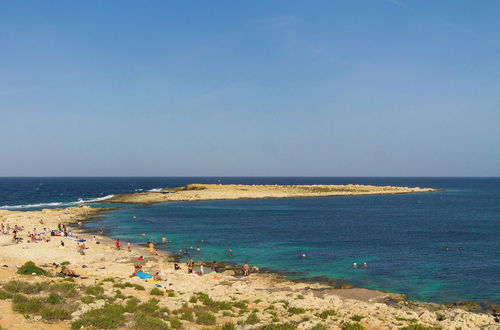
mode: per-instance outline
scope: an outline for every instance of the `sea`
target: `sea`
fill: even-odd
[[[148,241],[160,242],[162,236],[166,236],[169,243],[157,247],[176,254],[181,248],[196,260],[224,262],[236,264],[248,263],[264,269],[281,273],[292,279],[331,280],[348,283],[361,287],[403,293],[413,300],[446,303],[462,300],[483,303],[500,304],[500,178],[349,177],[74,177],[24,178],[0,178],[0,209],[31,210],[87,204],[93,207],[114,206],[120,207],[84,224],[87,230],[96,231],[102,228],[107,236],[138,244]],[[107,204],[105,200],[114,194],[157,190],[163,188],[183,186],[190,183],[222,183],[295,185],[300,184],[363,184],[437,188],[440,192],[388,195],[218,201],[173,202],[144,206]]]

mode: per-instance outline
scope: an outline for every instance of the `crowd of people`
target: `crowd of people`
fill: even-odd
[[[28,231],[26,237],[20,237],[20,232],[27,230],[22,226],[5,224],[0,223],[0,233],[6,235],[12,235],[12,239],[14,243],[20,243],[27,242],[31,243],[50,242],[52,237],[64,237],[76,241],[76,252],[83,256],[88,248],[84,240],[72,234],[72,230],[65,225],[60,223],[55,229],[44,227],[41,231],[34,227],[32,231]],[[180,254],[190,256],[186,263],[187,274],[195,274],[201,276],[205,274],[204,264],[200,263],[195,272],[195,262],[191,257],[191,253],[196,251],[197,253],[201,253],[201,248],[191,246],[188,248],[179,250]],[[242,267],[242,275],[247,276],[252,272],[259,272],[258,268],[254,266],[250,267],[246,262]],[[149,254],[152,256],[160,256],[159,252],[156,250],[154,241],[147,242]],[[219,273],[225,270],[214,260],[211,266],[212,272]],[[64,266],[61,270],[61,274],[65,276],[76,276],[75,272]],[[155,281],[161,281],[166,276],[157,271],[151,278]],[[142,264],[134,263],[134,275],[143,271]],[[121,243],[119,239],[115,239],[115,249],[121,250]],[[174,263],[174,270],[178,271],[182,269],[178,262]],[[160,240],[164,247],[168,241],[165,235]],[[132,246],[129,240],[127,247],[128,252],[132,252]],[[65,240],[60,240],[61,248],[65,247]],[[228,255],[233,256],[233,249],[228,249]],[[139,256],[138,261],[144,261],[144,256]],[[77,225],[81,228],[83,225],[80,221]],[[92,240],[98,243],[95,235]],[[99,233],[103,232],[102,228]]]

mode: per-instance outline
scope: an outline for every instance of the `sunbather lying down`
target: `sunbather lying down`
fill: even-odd
[[[77,275],[74,271],[67,267],[63,266],[60,273],[65,276],[72,277],[78,277],[81,275]]]

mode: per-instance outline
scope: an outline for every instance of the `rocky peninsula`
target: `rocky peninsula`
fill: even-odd
[[[411,193],[433,192],[438,190],[429,188],[385,186],[361,185],[259,185],[224,184],[190,184],[183,187],[168,189],[152,192],[144,192],[128,194],[118,194],[105,201],[108,203],[120,203],[149,204],[173,201],[227,200],[248,199],[281,198],[306,198],[340,196],[369,195],[402,194]]]

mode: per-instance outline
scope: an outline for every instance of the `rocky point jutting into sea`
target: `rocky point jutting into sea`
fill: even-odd
[[[148,204],[171,201],[225,200],[248,199],[279,198],[320,197],[341,196],[368,195],[401,194],[409,193],[432,192],[437,191],[436,189],[415,187],[415,188],[405,187],[362,185],[255,185],[231,184],[190,184],[183,187],[168,189],[152,192],[145,192],[129,194],[122,194],[116,195],[105,201],[111,203],[129,203]]]

